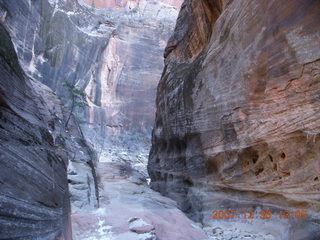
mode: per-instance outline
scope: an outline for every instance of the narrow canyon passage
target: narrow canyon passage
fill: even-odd
[[[116,239],[120,240],[177,239],[208,239],[204,231],[198,226],[184,215],[184,213],[177,209],[177,205],[174,201],[162,196],[158,193],[150,189],[145,180],[144,176],[126,165],[119,165],[119,163],[102,163],[98,164],[97,168],[100,175],[103,186],[100,192],[100,207],[92,211],[84,211],[72,215],[72,219],[74,239],[85,239],[89,240],[102,239],[108,240]]]
[[[320,1],[318,0],[49,0],[0,0],[0,239],[25,240],[266,240],[320,240]]]

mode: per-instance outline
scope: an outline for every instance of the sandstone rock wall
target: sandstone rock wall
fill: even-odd
[[[49,89],[41,84],[29,79],[21,68],[9,34],[4,26],[0,23],[0,147],[0,239],[41,239],[45,240],[60,239],[71,239],[71,227],[69,217],[70,207],[67,176],[68,156],[62,142],[67,140],[68,136],[62,131],[60,103],[56,95]]]
[[[106,47],[98,59],[99,65],[86,86],[85,90],[89,97],[90,108],[86,117],[89,127],[84,127],[84,131],[90,139],[94,139],[99,153],[101,148],[100,161],[124,160],[133,163],[139,170],[143,170],[147,160],[152,125],[154,121],[155,110],[154,101],[156,93],[156,86],[161,74],[163,66],[163,51],[170,34],[174,27],[174,22],[177,12],[173,7],[166,7],[157,16],[153,13],[164,7],[161,3],[154,5],[147,5],[132,16],[123,10],[109,12],[109,19],[116,24]],[[121,11],[126,15],[119,21]]]
[[[164,72],[158,86],[157,99],[157,109],[148,168],[153,188],[178,201],[182,209],[194,218],[210,224],[210,210],[235,209],[239,210],[254,209],[307,209],[310,213],[310,218],[303,222],[288,221],[280,223],[273,229],[282,228],[277,239],[319,239],[318,225],[320,208],[319,196],[320,180],[320,110],[319,98],[320,76],[320,50],[319,46],[320,32],[320,2],[315,0],[271,1],[205,1],[188,0],[182,5],[175,31],[167,46]]]
[[[49,86],[60,96],[67,107],[71,107],[71,98],[70,93],[64,84],[66,81],[87,94],[87,100],[89,107],[75,109],[75,115],[85,137],[98,153],[98,157],[103,161],[124,160],[132,163],[139,170],[144,171],[150,146],[150,135],[154,118],[155,108],[153,104],[157,85],[163,66],[163,50],[170,35],[173,30],[178,12],[175,7],[159,2],[142,1],[135,9],[100,9],[90,8],[81,1],[43,1],[31,6],[19,6],[24,9],[32,9],[17,19],[18,12],[17,7],[13,4],[6,3],[8,9],[12,9],[12,19],[8,14],[6,21],[13,34],[18,52],[23,56],[23,65],[26,71],[35,78]],[[28,28],[24,27],[23,21],[29,22]]]
[[[155,108],[153,104],[156,92],[156,86],[161,74],[163,66],[163,50],[174,26],[178,12],[175,7],[161,2],[143,1],[133,9],[128,8],[110,9],[95,9],[77,0],[10,1],[0,0],[0,19],[8,30],[18,55],[21,66],[28,76],[46,85],[56,93],[62,101],[64,108],[62,122],[68,122],[66,129],[74,138],[68,145],[70,151],[68,168],[71,197],[74,210],[98,207],[98,182],[95,172],[95,166],[97,159],[104,161],[122,161],[131,163],[134,167],[145,173],[152,125],[154,121]],[[75,107],[70,115],[73,103],[72,89],[86,94],[85,102],[89,106]]]
[[[90,38],[87,34],[80,30],[76,31],[76,27],[70,19],[67,13],[72,14],[79,6],[75,1],[44,1],[0,1],[0,6],[1,20],[9,33],[18,56],[19,63],[26,75],[32,78],[34,83],[32,88],[39,89],[35,87],[42,82],[59,95],[55,98],[61,97],[63,105],[59,101],[49,102],[53,99],[47,99],[47,104],[53,104],[52,108],[59,109],[61,112],[59,119],[61,127],[60,132],[67,136],[65,140],[58,138],[58,142],[62,144],[67,154],[65,161],[70,160],[68,168],[71,197],[75,209],[85,207],[92,208],[98,205],[97,181],[94,166],[96,159],[96,155],[87,143],[76,119],[72,118],[67,128],[64,126],[70,111],[68,107],[71,103],[71,97],[70,90],[64,85],[66,81],[73,85],[75,76],[82,76],[87,69],[77,66],[79,49],[85,46],[84,50],[87,57],[94,58],[95,52],[93,47],[94,43],[99,43],[95,37]],[[57,174],[64,174],[65,169]],[[100,40],[105,44],[107,40]]]

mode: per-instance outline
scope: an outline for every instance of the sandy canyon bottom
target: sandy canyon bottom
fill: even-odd
[[[268,240],[279,239],[272,233],[268,230],[278,228],[280,222],[258,220],[254,221],[233,221],[225,222],[218,220],[212,220],[212,224],[205,224],[193,222],[182,212],[178,208],[176,202],[163,196],[149,188],[146,178],[137,171],[126,165],[114,162],[100,162],[97,168],[101,177],[100,188],[100,208],[91,211],[85,210],[78,210],[72,215],[73,237],[76,240],[162,240],[209,240],[249,239]]]

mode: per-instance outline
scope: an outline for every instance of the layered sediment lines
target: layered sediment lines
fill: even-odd
[[[0,155],[0,239],[43,239],[50,240],[60,238],[71,239],[71,227],[69,218],[70,208],[67,175],[68,156],[64,147],[58,143],[58,140],[65,141],[68,136],[60,132],[62,127],[59,119],[62,113],[58,111],[59,101],[55,94],[42,84],[32,82],[25,74],[19,64],[16,53],[8,33],[2,24],[0,26]]]
[[[0,20],[8,31],[18,56],[18,60],[24,72],[36,82],[42,83],[56,93],[61,100],[63,112],[60,120],[66,124],[64,131],[73,136],[72,140],[65,145],[69,150],[69,163],[68,170],[72,205],[74,210],[91,209],[98,206],[98,181],[95,172],[95,165],[98,157],[101,161],[124,161],[129,162],[144,173],[150,142],[150,134],[154,118],[155,108],[153,104],[156,92],[156,86],[163,67],[163,51],[173,29],[178,12],[175,7],[161,2],[145,1],[132,9],[128,8],[104,9],[93,8],[79,0],[68,1],[56,0],[30,1],[24,0],[16,2],[0,0]],[[74,102],[72,89],[82,93],[86,96],[79,102]]]
[[[199,1],[187,0],[182,5],[175,32],[168,43],[165,54],[165,68],[158,87],[157,98],[157,109],[148,168],[152,187],[178,201],[182,209],[196,219],[208,220],[210,209],[217,208],[258,209],[256,207],[276,209],[305,209],[310,211],[310,218],[302,223],[296,224],[293,220],[281,225],[287,231],[278,239],[314,239],[312,235],[319,237],[317,222],[319,218],[320,163],[320,104],[319,100],[320,78],[320,24],[319,20],[320,6],[318,1],[310,0],[302,2],[297,0],[291,1]],[[289,230],[290,225],[298,226]]]

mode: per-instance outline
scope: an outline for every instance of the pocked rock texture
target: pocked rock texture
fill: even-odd
[[[168,43],[165,53],[165,67],[157,91],[157,109],[148,168],[151,179],[152,188],[178,201],[180,208],[192,217],[209,225],[215,224],[210,217],[211,210],[247,210],[270,209],[276,213],[282,209],[304,209],[308,211],[310,217],[306,220],[291,220],[278,222],[279,216],[273,218],[273,229],[263,228],[277,239],[318,239],[320,235],[319,229],[320,209],[320,149],[320,100],[320,50],[319,46],[320,32],[320,2],[315,0],[300,1],[296,0],[227,1],[187,0],[182,5],[175,31]],[[260,230],[263,224],[259,226],[253,221],[250,225]]]
[[[71,239],[71,228],[69,215],[70,209],[67,175],[68,156],[62,142],[67,141],[68,136],[62,132],[60,104],[58,99],[52,91],[43,85],[32,80],[26,76],[19,64],[16,53],[8,33],[4,26],[0,23],[0,149],[0,239],[26,239],[34,240]]]

